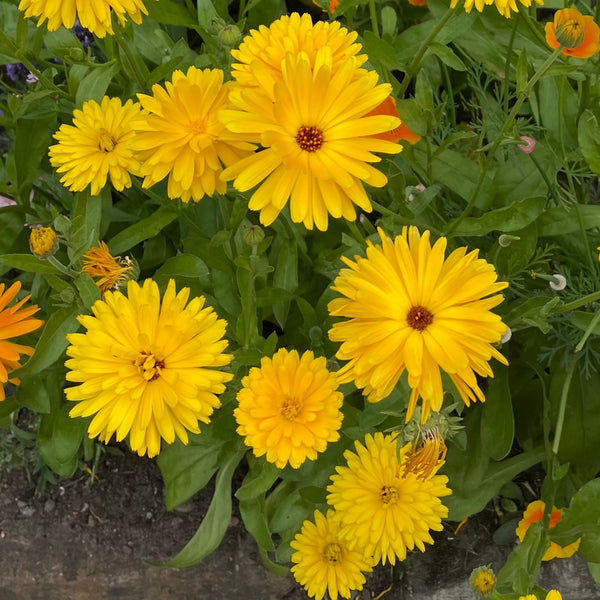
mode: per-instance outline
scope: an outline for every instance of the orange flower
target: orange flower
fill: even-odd
[[[403,122],[397,127],[390,131],[374,135],[373,137],[393,142],[397,142],[401,140],[405,140],[411,144],[415,144],[421,139],[420,135],[412,131]],[[372,116],[381,115],[392,116],[400,118],[397,110],[395,101],[392,96],[388,96],[382,103],[370,111],[366,116]]]
[[[414,6],[427,6],[427,0],[408,0],[409,4],[410,4]]]
[[[531,524],[543,520],[545,508],[545,503],[540,500],[536,500],[528,505],[523,515],[522,519],[517,526],[516,533],[520,541],[522,542],[528,529]],[[550,542],[550,546],[542,558],[543,561],[548,561],[554,558],[564,558],[572,556],[577,550],[581,541],[579,539],[573,543],[563,547],[554,542]],[[553,506],[550,519],[549,526],[551,529],[562,520],[562,509],[558,509]]]
[[[329,10],[332,15],[340,4],[339,0],[330,0],[329,5]]]
[[[554,15],[554,21],[546,23],[545,28],[546,40],[550,47],[557,49],[562,43],[562,53],[567,56],[585,59],[593,56],[600,51],[600,28],[595,22],[592,16],[584,16],[577,9],[567,8],[558,10]]]
[[[43,321],[30,317],[39,310],[37,304],[21,310],[22,305],[30,299],[29,295],[8,308],[8,304],[13,300],[20,290],[22,282],[16,281],[5,292],[5,284],[0,282],[0,385],[0,401],[5,400],[5,394],[3,384],[9,381],[18,386],[18,379],[8,379],[8,373],[21,366],[19,362],[20,354],[32,355],[35,350],[31,347],[17,344],[6,340],[14,337],[32,332],[42,326]]]

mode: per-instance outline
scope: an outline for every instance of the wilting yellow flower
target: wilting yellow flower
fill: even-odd
[[[227,99],[230,83],[223,84],[223,71],[216,69],[200,69],[191,66],[186,74],[178,70],[173,73],[172,81],[165,84],[166,89],[156,83],[152,88],[153,96],[138,94],[139,101],[148,112],[136,124],[136,136],[134,147],[143,163],[141,173],[145,178],[142,186],[147,189],[168,176],[168,198],[180,198],[186,203],[192,198],[196,203],[205,195],[212,196],[214,192],[225,193],[227,185],[218,178],[224,165],[229,165],[252,153],[254,146],[240,140],[240,136],[232,135],[217,119],[217,111],[230,106]]]
[[[120,288],[130,276],[134,269],[134,263],[132,259],[128,257],[112,256],[105,242],[99,241],[97,246],[92,247],[82,256],[83,265],[81,270],[92,278],[102,293],[111,290],[116,290]]]
[[[493,592],[496,584],[496,578],[489,566],[482,566],[473,571],[469,579],[471,585],[474,591],[481,597],[487,596]]]
[[[292,220],[312,229],[314,224],[320,230],[327,230],[328,215],[354,220],[356,216],[354,203],[367,212],[372,208],[362,182],[380,188],[388,182],[386,176],[369,164],[382,160],[373,152],[396,153],[402,150],[401,145],[372,137],[399,126],[399,119],[390,115],[364,116],[392,92],[389,84],[377,84],[377,73],[364,71],[358,78],[355,58],[349,58],[334,69],[331,49],[325,45],[317,53],[314,69],[306,53],[288,54],[283,64],[283,81],[274,85],[274,102],[254,90],[237,86],[229,96],[238,110],[223,110],[219,117],[231,131],[247,135],[250,141],[260,141],[263,149],[226,169],[221,176],[225,180],[234,179],[234,188],[243,192],[261,184],[249,200],[249,209],[260,211],[260,221],[265,225],[271,224],[289,201]]]
[[[592,15],[584,15],[574,8],[567,8],[555,11],[553,22],[546,23],[545,28],[546,41],[552,49],[557,49],[560,44],[564,46],[561,51],[563,55],[584,59],[592,57],[600,51],[600,28],[596,23]]]
[[[308,13],[301,14],[293,13],[289,16],[285,15],[276,20],[268,27],[261,25],[258,30],[254,29],[244,38],[238,49],[230,51],[237,62],[232,65],[232,76],[245,88],[258,88],[273,100],[275,83],[283,81],[283,62],[289,52],[296,57],[302,51],[314,70],[318,51],[327,45],[331,51],[332,70],[335,71],[347,58],[354,57],[357,68],[367,61],[367,56],[359,53],[362,46],[356,43],[357,32],[350,32],[336,21],[332,22],[318,21],[313,25],[311,17]]]
[[[140,116],[140,105],[129,100],[123,106],[120,99],[104,96],[100,104],[93,100],[84,101],[82,108],[74,111],[73,125],[63,124],[53,136],[59,143],[49,148],[50,163],[60,173],[64,173],[60,181],[68,190],[78,192],[91,185],[91,195],[98,195],[106,183],[109,176],[114,187],[119,191],[131,186],[131,174],[138,174],[139,163],[132,150],[131,143],[134,133],[131,122]]]
[[[448,517],[448,510],[439,499],[450,494],[447,476],[412,471],[406,461],[406,456],[412,448],[412,444],[407,444],[399,451],[397,445],[397,435],[386,435],[378,432],[373,435],[367,434],[364,445],[355,441],[356,454],[349,450],[344,452],[348,466],[338,466],[328,488],[327,502],[336,510],[336,517],[341,523],[340,535],[351,549],[359,549],[369,556],[373,556],[374,564],[388,561],[392,564],[405,559],[407,550],[425,550],[424,543],[433,543],[429,530],[442,531],[441,519]]]
[[[227,322],[218,318],[212,308],[204,308],[205,297],[195,297],[188,303],[190,288],[184,288],[177,294],[174,280],[170,280],[162,302],[157,283],[147,279],[142,286],[131,280],[127,283],[127,296],[118,291],[109,291],[91,307],[95,316],[83,315],[77,318],[87,331],[67,335],[69,341],[66,380],[80,384],[65,390],[67,400],[79,402],[69,413],[71,417],[87,417],[95,414],[88,428],[89,436],[108,443],[114,433],[118,442],[128,435],[132,451],[152,457],[159,453],[162,439],[171,444],[177,436],[185,445],[188,441],[187,430],[199,434],[198,421],[208,423],[213,410],[221,405],[218,396],[233,375],[216,369],[230,363],[233,355],[223,353],[228,343],[222,339]]]
[[[477,250],[468,253],[465,247],[457,248],[445,259],[446,238],[441,238],[431,247],[429,230],[421,236],[416,227],[404,227],[401,235],[392,240],[380,229],[381,246],[367,241],[367,258],[355,256],[355,261],[341,257],[349,269],[342,269],[332,288],[345,297],[332,300],[328,306],[330,314],[348,319],[334,324],[329,333],[330,340],[343,343],[337,353],[338,359],[350,361],[337,373],[341,383],[353,381],[373,403],[390,395],[404,370],[408,371],[408,383],[412,389],[406,419],[411,419],[419,396],[423,399],[422,422],[426,421],[431,410],[440,411],[444,399],[440,369],[448,373],[465,403],[485,400],[475,375],[494,377],[488,362],[492,357],[507,365],[506,359],[490,344],[499,342],[508,327],[490,310],[502,301],[503,297],[497,293],[509,284],[498,281],[494,266],[479,258]]]
[[[113,35],[111,20],[111,9],[115,13],[121,24],[125,23],[127,17],[131,18],[136,24],[141,24],[142,14],[147,15],[147,11],[142,0],[20,0],[19,10],[24,11],[26,17],[39,17],[38,26],[47,21],[48,30],[53,31],[63,25],[67,28],[72,28],[77,17],[82,26],[88,29],[95,35],[101,38],[105,37],[106,33]]]
[[[518,524],[516,529],[516,533],[520,541],[523,541],[526,533],[532,523],[542,521],[544,516],[545,508],[545,503],[540,500],[536,500],[528,505],[521,520]],[[548,561],[557,558],[566,558],[571,556],[578,550],[581,540],[579,539],[574,542],[564,547],[552,541],[549,547],[542,558],[543,561]],[[562,509],[558,509],[553,506],[548,527],[552,528],[562,520]]]
[[[279,349],[272,358],[262,357],[260,368],[253,367],[248,375],[242,379],[242,387],[237,396],[239,404],[234,411],[234,416],[239,426],[237,430],[256,456],[266,455],[266,460],[283,469],[288,463],[296,469],[307,459],[314,460],[319,452],[324,452],[328,443],[339,439],[339,430],[343,417],[340,409],[344,396],[337,391],[338,383],[334,374],[328,371],[325,357],[315,358],[311,351],[307,351],[300,357],[296,350]]]
[[[55,253],[58,247],[58,241],[56,232],[50,227],[34,227],[31,231],[29,241],[31,252],[37,257],[41,259],[45,258]]]
[[[474,6],[481,13],[486,5],[495,5],[500,14],[507,18],[511,18],[511,11],[518,12],[518,6],[515,0],[465,0],[464,9],[468,14]],[[531,0],[519,0],[519,3],[526,7],[531,6]],[[459,0],[451,0],[450,8],[454,8],[458,4]],[[543,5],[543,0],[535,0],[535,3],[539,5]]]
[[[43,321],[32,317],[39,309],[38,305],[22,308],[25,303],[30,299],[30,294],[8,308],[8,304],[16,297],[21,288],[21,282],[16,280],[5,292],[5,284],[0,282],[0,385],[0,401],[5,400],[4,384],[8,381],[18,386],[19,380],[15,378],[9,380],[9,372],[21,366],[19,362],[20,354],[32,355],[34,351],[32,347],[18,344],[8,341],[9,339],[32,332],[43,325]]]
[[[337,600],[338,596],[349,599],[353,591],[362,590],[365,580],[364,572],[372,572],[371,561],[360,550],[351,550],[346,542],[339,537],[340,526],[336,519],[333,511],[329,510],[325,517],[318,509],[314,514],[314,523],[308,520],[304,521],[301,530],[289,545],[295,550],[290,559],[294,564],[291,569],[295,579],[306,589],[308,596],[320,600],[327,594],[329,599]]]

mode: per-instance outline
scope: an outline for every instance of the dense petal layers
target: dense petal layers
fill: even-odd
[[[9,379],[9,372],[21,366],[19,365],[20,354],[33,355],[34,348],[8,341],[12,338],[32,332],[43,325],[43,321],[32,317],[40,308],[36,305],[24,308],[24,304],[29,300],[30,295],[8,307],[21,289],[21,282],[16,281],[5,291],[5,284],[0,282],[0,402],[5,399],[4,385]],[[18,380],[14,379],[10,381],[17,384]]]
[[[306,459],[313,460],[326,449],[327,443],[339,439],[339,430],[343,416],[340,410],[344,396],[337,391],[338,381],[334,374],[328,371],[325,357],[315,358],[312,352],[307,351],[300,357],[297,351],[281,349],[270,358],[266,357],[261,360],[260,368],[253,367],[248,375],[242,379],[242,387],[237,396],[239,405],[233,412],[238,425],[238,433],[245,438],[245,443],[252,448],[256,456],[266,455],[266,460],[281,468],[288,464],[297,469]]]
[[[334,508],[341,526],[339,535],[346,540],[350,549],[359,549],[372,558],[375,565],[380,562],[395,564],[396,559],[405,560],[407,550],[425,550],[424,543],[433,543],[429,530],[442,531],[441,519],[448,517],[448,510],[439,499],[452,493],[447,486],[448,477],[431,473],[414,472],[406,460],[412,450],[410,443],[399,452],[396,435],[385,435],[378,433],[366,436],[365,443],[355,442],[355,452],[348,450],[344,453],[348,466],[337,466],[328,489],[327,503]]]
[[[107,443],[114,434],[119,442],[129,435],[130,447],[140,455],[154,456],[159,453],[162,439],[171,444],[177,436],[184,444],[188,442],[187,430],[199,433],[198,421],[208,423],[213,410],[221,405],[217,396],[233,376],[217,369],[232,361],[232,356],[224,353],[227,343],[223,338],[226,322],[218,318],[212,308],[204,307],[205,297],[195,297],[188,303],[189,287],[176,293],[175,282],[171,280],[161,301],[158,285],[153,280],[146,280],[141,287],[136,281],[128,281],[127,296],[118,291],[107,291],[102,301],[97,301],[92,308],[94,316],[80,316],[79,321],[88,331],[68,335],[67,380],[78,384],[65,390],[67,400],[79,402],[69,413],[72,418],[94,416],[88,428],[89,435]]]
[[[326,516],[317,510],[314,514],[314,523],[308,520],[304,521],[301,530],[290,544],[295,551],[290,558],[293,564],[291,570],[295,580],[305,587],[309,597],[319,600],[325,597],[335,600],[339,597],[350,598],[353,591],[362,590],[365,580],[364,572],[372,572],[371,562],[360,549],[351,550],[346,542],[339,535],[340,526],[333,511],[329,510]]]
[[[439,411],[443,400],[441,370],[448,373],[466,404],[485,400],[477,382],[476,375],[493,377],[493,373],[488,363],[492,357],[507,365],[505,358],[490,344],[499,342],[507,327],[491,310],[504,299],[497,292],[507,287],[507,283],[496,281],[497,275],[492,265],[478,258],[478,251],[467,253],[464,247],[456,249],[445,258],[446,238],[441,238],[431,247],[428,230],[421,236],[416,227],[404,228],[401,235],[392,240],[379,230],[382,246],[368,242],[366,259],[357,255],[354,260],[342,258],[349,268],[341,270],[332,288],[343,296],[330,302],[328,308],[331,315],[347,319],[334,324],[329,333],[330,340],[342,343],[336,357],[349,361],[338,373],[341,382],[353,381],[373,403],[388,396],[406,369],[412,391],[406,419],[411,419],[419,396],[423,399],[422,421],[427,420],[430,410]]]
[[[464,6],[465,12],[470,13],[474,6],[479,12],[482,12],[486,6],[495,5],[499,13],[505,17],[510,19],[512,12],[518,12],[519,9],[516,0],[465,0]],[[520,4],[526,7],[531,6],[531,0],[519,0]],[[459,0],[451,0],[451,9],[458,5]],[[543,0],[535,0],[535,3],[539,5],[543,5]]]
[[[354,220],[356,216],[354,204],[369,212],[371,208],[363,183],[382,188],[387,182],[385,175],[370,165],[381,160],[375,152],[396,153],[402,150],[401,145],[374,137],[400,125],[400,119],[389,115],[366,116],[368,112],[380,104],[392,92],[389,84],[377,84],[377,73],[359,69],[355,58],[350,57],[335,67],[330,46],[324,46],[317,51],[313,64],[304,50],[295,55],[288,53],[282,63],[282,81],[274,83],[274,100],[253,89],[237,85],[229,96],[237,110],[223,110],[219,117],[229,130],[246,136],[249,141],[260,142],[262,149],[225,170],[222,175],[223,180],[234,180],[234,188],[243,192],[259,185],[249,201],[249,209],[260,211],[260,220],[265,225],[271,224],[289,201],[292,220],[309,228],[327,229],[328,215]]]
[[[76,17],[82,26],[101,38],[108,34],[113,35],[113,30],[111,22],[111,10],[115,13],[121,24],[125,23],[126,17],[138,24],[141,24],[142,14],[147,15],[147,10],[142,0],[20,0],[19,10],[23,11],[26,17],[39,17],[38,27],[47,21],[47,26],[50,31],[56,30],[62,25],[68,28],[73,28]]]
[[[222,123],[217,120],[217,112],[229,106],[228,99],[229,83],[223,83],[223,71],[216,69],[199,69],[192,66],[184,73],[178,70],[173,73],[172,82],[166,82],[165,87],[155,84],[152,88],[153,96],[138,94],[140,102],[147,111],[136,123],[136,135],[134,146],[142,163],[141,173],[144,177],[143,187],[148,188],[168,176],[168,194],[171,199],[179,198],[186,202],[190,200],[199,201],[204,195],[211,196],[216,192],[225,193],[226,185],[219,177],[223,168],[251,154],[255,147],[246,142],[238,135],[228,132]]]
[[[545,507],[545,503],[539,499],[530,503],[524,512],[523,517],[519,522],[516,529],[516,534],[520,541],[523,541],[525,535],[531,524],[542,521],[544,517]],[[567,558],[571,556],[578,550],[581,540],[578,538],[575,542],[563,547],[552,541],[541,560],[548,561],[557,558]],[[555,526],[562,520],[562,509],[558,509],[553,506],[549,522],[550,529]]]
[[[71,191],[83,191],[89,184],[91,196],[98,195],[106,183],[109,176],[112,184],[119,191],[131,186],[131,174],[138,174],[139,163],[130,144],[135,134],[131,124],[140,114],[140,105],[129,100],[123,106],[120,99],[104,96],[100,104],[93,100],[84,102],[82,108],[74,111],[73,125],[63,124],[53,136],[59,142],[49,148],[50,163],[62,174],[61,183]]]

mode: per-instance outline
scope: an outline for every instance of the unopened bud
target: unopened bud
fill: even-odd
[[[234,24],[226,24],[220,31],[218,35],[218,39],[224,46],[228,47],[232,47],[237,46],[240,41],[242,36],[240,31],[238,27]]]
[[[529,136],[524,135],[519,138],[526,143],[516,145],[523,152],[527,154],[531,154],[534,150],[536,145],[536,140]]]
[[[69,57],[72,61],[77,62],[83,61],[85,59],[86,55],[85,51],[80,47],[73,47],[69,49]]]
[[[555,33],[557,41],[563,46],[567,48],[575,48],[582,43],[584,36],[584,29],[583,25],[579,20],[573,19],[567,19],[561,23],[556,29],[556,33]]]
[[[37,227],[31,230],[29,241],[31,251],[37,258],[44,259],[54,254],[58,248],[58,240],[56,232],[50,227]]]
[[[244,230],[242,237],[245,243],[251,246],[256,246],[262,242],[265,236],[262,228],[255,225],[253,225]]]

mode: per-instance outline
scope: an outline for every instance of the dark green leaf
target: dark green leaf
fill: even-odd
[[[483,446],[487,455],[494,460],[501,460],[511,451],[514,435],[514,420],[509,383],[509,368],[503,365],[496,365],[494,369],[495,378],[489,380],[486,401],[483,405],[481,427],[481,435]]]
[[[128,250],[137,244],[150,238],[156,235],[165,227],[177,218],[177,214],[172,207],[164,206],[158,209],[150,216],[143,219],[137,223],[121,231],[110,240],[109,245],[111,252],[116,255],[120,254]]]

